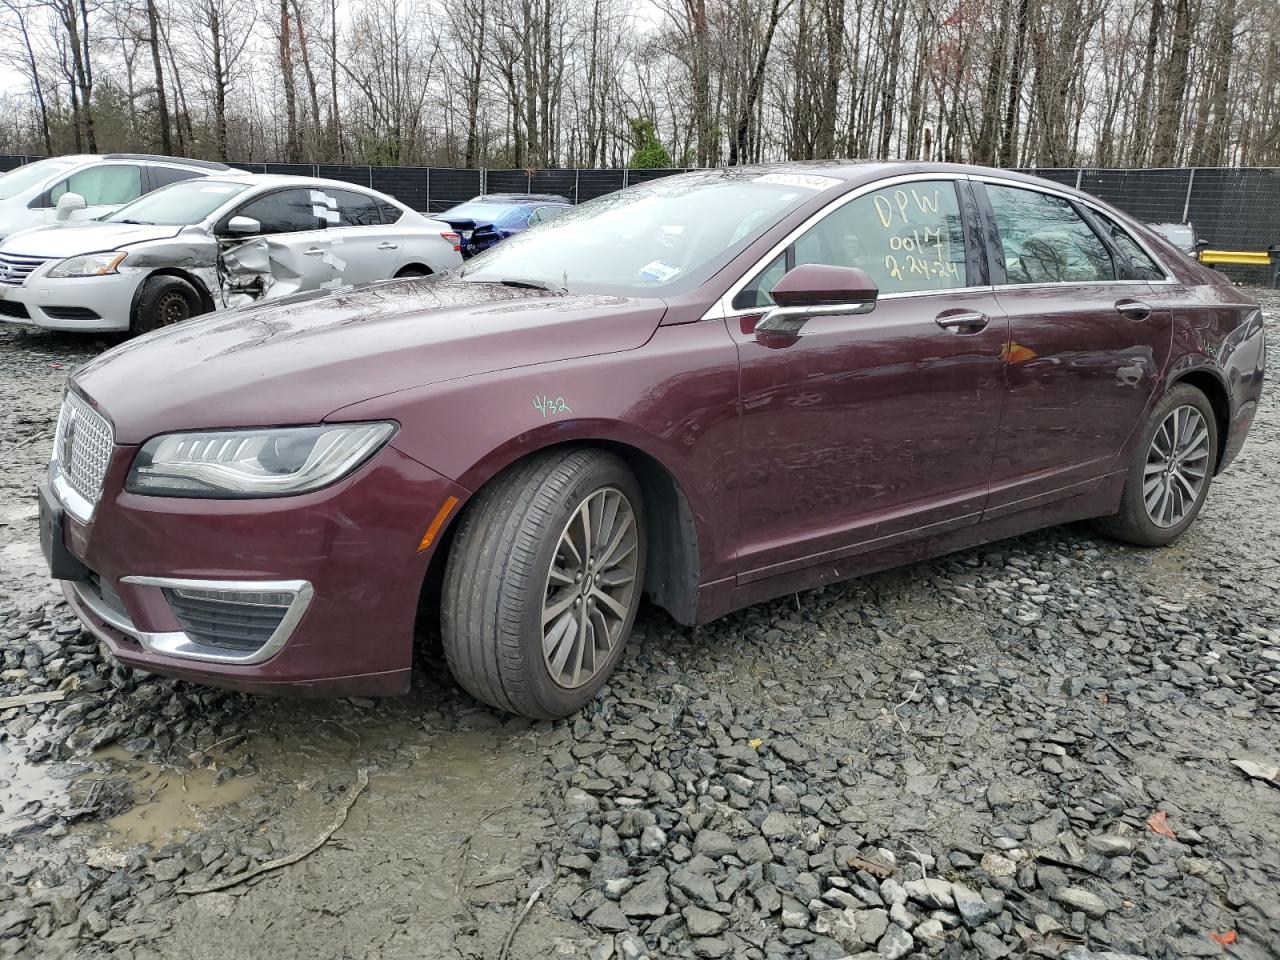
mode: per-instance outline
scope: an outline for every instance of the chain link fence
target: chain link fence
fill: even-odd
[[[1146,222],[1192,222],[1198,235],[1216,249],[1261,251],[1280,242],[1280,168],[1165,168],[1159,169],[1033,168],[1020,171],[1085,191]],[[684,172],[687,168],[656,169],[555,169],[527,170],[272,163],[234,163],[235,167],[253,172],[322,177],[362,185],[393,196],[421,212],[439,213],[478,194],[508,192],[558,194],[578,204],[633,184]],[[1273,271],[1269,268],[1228,267],[1238,281],[1269,285]],[[0,173],[38,157],[0,155]]]

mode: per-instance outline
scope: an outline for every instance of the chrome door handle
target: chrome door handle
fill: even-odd
[[[399,244],[387,241],[378,244],[377,250],[391,250],[398,249],[398,245]]]
[[[1134,321],[1141,321],[1146,319],[1152,314],[1152,308],[1149,304],[1136,300],[1124,299],[1114,303],[1114,308],[1123,316]]]
[[[304,254],[308,256],[322,256],[327,252],[323,248],[313,247],[305,250]]]
[[[958,333],[975,333],[985,329],[989,322],[989,316],[976,312],[960,312],[958,313],[944,313],[937,316],[934,321],[944,329]]]

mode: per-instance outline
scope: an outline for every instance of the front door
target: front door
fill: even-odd
[[[222,218],[215,229],[228,252],[225,263],[229,270],[232,287],[244,286],[243,291],[251,296],[275,297],[301,291],[318,289],[339,283],[335,278],[339,261],[331,241],[330,222],[336,223],[338,215],[321,192],[303,188],[290,188],[271,192],[248,201]],[[257,236],[241,238],[226,232],[228,221],[237,215],[257,220],[261,228]]]
[[[108,214],[140,197],[143,192],[142,169],[134,164],[98,163],[79,170],[50,188],[48,196],[49,207],[43,211],[46,224],[57,223],[56,202],[66,193],[78,194],[85,199],[85,208],[73,211],[67,219],[71,222],[89,221]]]
[[[1011,343],[1007,352],[1008,389],[993,466],[989,519],[1089,491],[1112,469],[1126,440],[1141,423],[1163,373],[1171,349],[1172,319],[1165,298],[1156,296],[1150,279],[1162,277],[1159,269],[1118,225],[1095,217],[1096,230],[1067,198],[1030,189],[987,183],[985,189],[998,237],[994,270],[1005,274],[995,293],[1001,309],[1009,315]]]
[[[738,580],[746,582],[838,559],[876,547],[977,522],[983,510],[1002,397],[1002,359],[1008,326],[972,252],[972,234],[968,250],[957,180],[906,182],[858,195],[811,226],[735,295],[729,329],[738,345],[741,369],[743,471]],[[881,296],[871,313],[811,318],[790,340],[757,333],[754,325],[771,302],[768,292],[787,270],[806,261],[861,267],[877,282]]]

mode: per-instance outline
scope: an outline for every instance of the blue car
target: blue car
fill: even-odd
[[[449,223],[460,236],[460,251],[464,258],[472,256],[517,233],[536,223],[557,217],[572,207],[571,202],[562,196],[547,194],[484,194],[431,217]]]

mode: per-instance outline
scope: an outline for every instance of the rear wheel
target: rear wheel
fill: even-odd
[[[163,275],[147,278],[139,295],[132,320],[131,331],[138,334],[179,323],[204,312],[204,307],[198,292],[189,282],[178,277]]]
[[[462,518],[446,568],[441,610],[442,638],[448,664],[457,681],[473,695],[497,708],[535,718],[555,718],[572,713],[594,697],[620,659],[638,608],[644,571],[645,531],[641,492],[633,474],[619,458],[599,450],[578,449],[545,454],[517,466],[482,490]]]
[[[1149,418],[1134,454],[1123,493],[1120,512],[1097,523],[1104,532],[1123,541],[1146,546],[1158,546],[1173,542],[1194,522],[1206,498],[1216,463],[1218,426],[1213,409],[1204,393],[1192,386],[1181,383],[1168,392]]]
[[[422,277],[431,275],[431,271],[427,268],[419,265],[409,265],[399,270],[395,275],[395,279]]]

